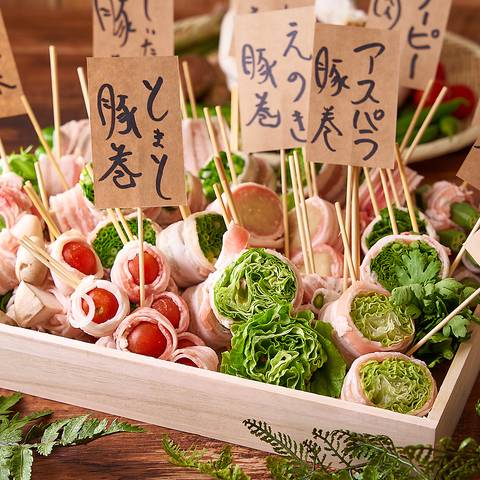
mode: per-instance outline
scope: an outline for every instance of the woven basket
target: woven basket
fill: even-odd
[[[475,92],[478,98],[480,98],[480,45],[466,39],[458,35],[447,32],[441,57],[441,61],[444,65],[446,70],[447,80],[449,84],[465,84],[471,87]],[[480,125],[472,126],[472,119],[470,118],[462,123],[460,132],[451,138],[444,138],[418,146],[410,162],[418,162],[430,159],[458,151],[473,144],[480,134]]]

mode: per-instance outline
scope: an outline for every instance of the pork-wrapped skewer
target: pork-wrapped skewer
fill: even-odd
[[[169,292],[164,292],[155,298],[151,306],[152,309],[156,310],[167,318],[175,329],[178,335],[188,330],[190,322],[190,316],[188,307],[184,299],[175,293]]]
[[[194,346],[177,350],[172,358],[172,362],[184,365],[207,370],[214,371],[218,371],[218,358],[216,352],[211,348],[204,346]]]

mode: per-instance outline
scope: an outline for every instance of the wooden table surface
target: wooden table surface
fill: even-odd
[[[53,43],[58,47],[63,121],[85,117],[79,86],[76,75],[76,67],[85,63],[85,57],[91,54],[91,18],[88,0],[0,0],[2,9],[12,42],[24,88],[43,126],[52,124],[48,45]],[[193,473],[170,466],[161,447],[161,436],[166,432],[185,446],[196,445],[215,451],[221,449],[221,443],[196,436],[172,431],[153,426],[146,426],[147,433],[139,435],[123,435],[101,440],[91,445],[61,450],[50,458],[38,458],[34,465],[33,479],[63,480],[71,478],[86,480],[111,480],[173,478],[177,479],[206,478]],[[480,0],[452,0],[454,4],[449,26],[449,30],[463,35],[480,43]],[[0,120],[0,134],[8,150],[36,143],[31,128],[23,116],[12,119]],[[458,153],[423,163],[415,167],[430,181],[455,178],[455,172],[467,153],[463,151]],[[479,381],[470,395],[463,415],[456,431],[456,437],[473,436],[480,439],[480,418],[475,415],[475,404],[480,395]],[[239,447],[233,447],[235,458],[255,479],[267,478],[262,453]],[[84,409],[26,396],[22,404],[23,411],[28,412],[49,408],[53,409],[58,417],[85,414]],[[220,0],[176,0],[176,14],[178,18],[205,11]],[[364,8],[368,2],[363,0],[358,3]],[[105,416],[100,413],[92,412],[96,416]],[[9,393],[0,389],[1,394]]]

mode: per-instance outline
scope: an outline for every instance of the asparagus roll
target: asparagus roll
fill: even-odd
[[[218,371],[218,356],[214,350],[205,346],[193,346],[176,350],[171,361],[174,363],[212,371]]]
[[[139,254],[140,244],[138,240],[127,243],[118,254],[111,271],[111,280],[126,292],[131,302],[139,304],[140,296],[140,285]],[[162,293],[166,290],[170,280],[170,266],[167,260],[161,251],[157,248],[145,242],[143,243],[144,255],[145,293],[146,304],[150,306],[154,298]]]
[[[294,265],[287,259],[275,251],[262,249],[249,249],[240,254],[237,258],[225,267],[220,269],[213,275],[210,293],[210,302],[215,315],[221,324],[228,328],[234,323],[246,321],[256,314],[280,305],[288,305],[297,308],[301,303],[303,296],[303,288],[300,274]]]
[[[382,238],[393,234],[389,216],[388,209],[385,208],[380,211],[380,218],[376,218],[364,229],[361,241],[363,253],[366,255],[376,242]],[[413,232],[413,229],[407,208],[394,208],[395,217],[399,233]],[[437,233],[429,221],[422,212],[416,210],[416,216],[420,232],[416,233],[426,234],[437,240],[438,238]]]
[[[171,360],[173,353],[177,348],[177,336],[175,330],[169,321],[161,314],[157,311],[147,307],[143,307],[136,310],[122,321],[115,332],[114,337],[116,340],[116,349],[124,351],[129,351],[135,353],[165,360]]]
[[[396,306],[389,300],[390,294],[381,287],[361,282],[356,282],[335,301],[326,305],[320,314],[320,319],[332,326],[334,330],[333,340],[345,358],[350,362],[362,355],[375,352],[386,352],[391,351],[402,352],[406,350],[413,340],[415,329],[412,317],[407,313],[407,309]]]
[[[187,331],[190,323],[190,316],[188,307],[184,299],[175,293],[169,292],[164,292],[155,298],[151,306],[152,309],[156,310],[167,318],[175,329],[178,335],[179,334]]]
[[[205,280],[215,269],[215,263],[221,254],[223,237],[227,228],[221,215],[213,212],[201,212],[190,216],[185,220],[171,225],[161,232],[157,240],[157,245],[164,253],[172,268],[172,277],[179,287],[184,288],[198,284]]]
[[[103,268],[99,258],[85,237],[79,232],[75,230],[70,230],[59,237],[50,247],[50,253],[53,258],[61,263],[68,271],[81,278],[92,276],[96,278],[102,278],[104,274]],[[63,282],[53,270],[51,274],[56,287],[65,295],[69,295],[73,293],[74,289]]]
[[[73,327],[77,328],[94,337],[99,338],[112,335],[121,322],[130,313],[130,304],[127,296],[117,285],[105,280],[99,280],[92,276],[84,278],[71,297],[71,306],[68,313],[68,320]]]
[[[429,283],[435,283],[449,275],[450,263],[447,249],[434,239],[426,235],[414,235],[404,234],[387,236],[378,241],[367,253],[361,265],[361,280],[370,283],[379,284],[389,291],[397,287],[413,284],[425,285]]]
[[[388,352],[368,354],[358,358],[352,365],[345,379],[341,395],[342,400],[378,407],[400,413],[418,416],[424,416],[432,409],[437,393],[437,386],[428,368],[424,362],[406,356],[400,353]]]

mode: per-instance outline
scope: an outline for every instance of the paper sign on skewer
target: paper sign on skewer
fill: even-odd
[[[316,24],[315,34],[309,108],[307,155],[309,159],[335,164],[367,167],[394,168],[395,142],[397,111],[397,89],[399,73],[399,33],[373,29]]]
[[[476,142],[467,156],[464,162],[458,171],[457,176],[480,191],[480,137]]]
[[[174,11],[173,0],[136,0],[128,2],[124,0],[93,0],[93,45],[95,57],[104,57],[117,56],[126,57],[149,56],[170,56],[174,54]]]
[[[479,264],[480,266],[480,231],[479,231],[467,240],[466,245],[465,243],[465,248],[469,255],[474,259],[478,266]]]
[[[95,189],[95,204],[99,208],[173,206],[186,204],[179,90],[179,73],[177,57],[150,57],[146,58],[88,58],[88,80],[91,111],[91,124]]]
[[[400,32],[401,38],[402,51],[400,85],[410,88],[422,89],[426,87],[428,80],[435,77],[437,66],[439,61],[451,6],[453,0],[371,0],[367,23],[367,27],[384,29]]]
[[[306,141],[307,114],[309,85],[311,65],[311,48],[313,41],[315,21],[313,8],[294,9],[239,16],[236,22],[236,55],[239,80],[239,92],[243,149],[247,152],[257,152],[298,147],[304,145]]]
[[[24,114],[25,110],[21,102],[20,98],[23,93],[19,75],[17,69],[3,18],[0,11],[0,118],[9,117]]]

